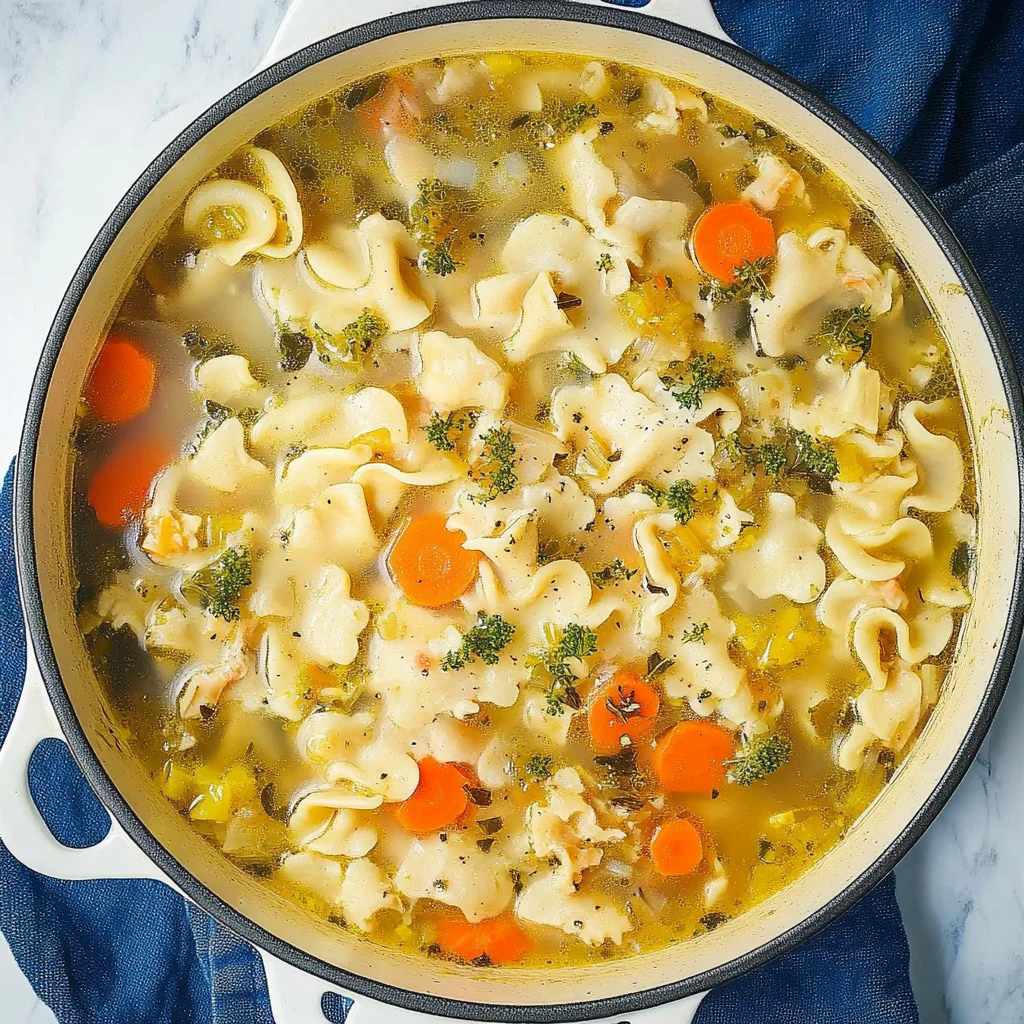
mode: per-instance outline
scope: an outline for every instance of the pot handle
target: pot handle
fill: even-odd
[[[349,0],[292,0],[278,31],[257,70],[261,70],[312,43],[344,30],[393,14],[443,5],[450,0],[386,0],[378,4],[368,5]],[[607,4],[593,2],[593,6],[621,6],[693,29],[727,42],[732,42],[718,21],[710,0],[608,0]],[[587,4],[593,0],[575,0]]]
[[[99,843],[87,848],[66,847],[55,838],[36,806],[29,787],[28,768],[31,755],[41,741],[50,738],[65,740],[51,706],[30,645],[28,650],[25,684],[8,733],[0,750],[0,841],[20,863],[38,873],[64,880],[90,880],[116,878],[152,878],[173,886],[169,879],[146,857],[112,817],[107,835]]]
[[[344,1024],[436,1024],[437,1017],[406,1009],[358,995],[354,996],[312,975],[306,973],[260,950],[265,970],[272,1011],[276,1024],[327,1024],[321,1003],[325,994],[331,992],[343,997],[348,1008]],[[697,993],[674,1002],[602,1020],[587,1022],[587,1024],[691,1024],[700,1004],[707,993]]]

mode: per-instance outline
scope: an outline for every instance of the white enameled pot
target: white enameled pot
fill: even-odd
[[[30,642],[25,690],[0,755],[0,837],[15,857],[34,870],[64,879],[153,878],[171,886],[256,946],[262,955],[278,1024],[322,1022],[321,995],[334,990],[355,999],[350,1021],[411,1024],[432,1014],[511,1022],[596,1020],[688,1024],[706,990],[758,966],[821,928],[879,881],[927,826],[967,769],[1002,695],[1020,638],[1021,400],[1005,340],[971,266],[941,218],[909,177],[843,117],[792,81],[729,44],[706,0],[654,0],[640,8],[563,0],[498,0],[447,6],[425,0],[391,0],[364,10],[352,0],[296,0],[258,73],[197,119],[164,150],[120,203],[83,260],[51,328],[29,404],[16,477],[15,518],[19,574]],[[879,219],[915,272],[948,339],[963,390],[975,449],[980,505],[976,595],[944,693],[914,749],[880,797],[840,844],[793,884],[746,914],[691,942],[621,961],[551,971],[461,967],[411,957],[352,937],[260,886],[199,837],[156,790],[138,763],[123,749],[75,625],[69,540],[69,438],[82,382],[128,279],[153,238],[196,181],[265,125],[338,85],[398,64],[450,53],[520,48],[581,54],[628,63],[696,83],[780,127],[844,178]],[[111,831],[99,845],[83,850],[65,848],[50,834],[28,792],[27,767],[32,751],[46,736],[66,739],[90,784],[112,814]]]

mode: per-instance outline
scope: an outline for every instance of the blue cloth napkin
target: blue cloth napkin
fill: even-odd
[[[1024,289],[1020,284],[1024,206],[1024,0],[918,0],[910,5],[873,0],[857,5],[830,0],[717,0],[715,7],[725,30],[742,46],[810,85],[874,136],[914,174],[947,216],[978,268],[1018,353],[1024,350]],[[0,844],[0,926],[25,974],[62,1024],[272,1024],[261,963],[253,950],[160,884],[148,881],[60,882],[24,869]],[[918,1016],[909,983],[909,953],[890,877],[839,920],[792,952],[708,996],[697,1015],[697,1024],[917,1024]],[[91,846],[106,832],[106,817],[61,743],[47,740],[33,756],[32,789],[54,834],[68,845]],[[0,739],[7,733],[24,677],[25,646],[14,572],[11,515],[11,473],[0,495]],[[329,1008],[332,1019],[342,1021],[347,1007],[338,999]]]

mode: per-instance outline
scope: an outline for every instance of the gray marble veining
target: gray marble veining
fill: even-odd
[[[121,0],[0,0],[0,189],[7,198],[5,231],[0,232],[0,299],[5,310],[4,372],[0,379],[0,458],[14,455],[26,392],[54,309],[89,242],[114,204],[160,146],[201,110],[248,73],[262,56],[287,6],[287,0],[182,0],[173,3]],[[1024,860],[1019,849],[1024,819],[1024,685],[1018,671],[981,756],[933,827],[898,869],[899,890],[913,955],[913,972],[924,1024],[1020,1024],[1024,1019]],[[4,992],[4,1020],[12,1024],[44,1024],[54,1017],[36,998],[0,939],[0,992]]]

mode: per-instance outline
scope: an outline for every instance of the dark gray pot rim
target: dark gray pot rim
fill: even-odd
[[[1009,679],[1024,623],[1021,596],[1024,549],[1018,545],[1013,595],[1007,627],[985,695],[953,761],[901,835],[847,888],[785,934],[723,965],[691,977],[617,997],[568,1004],[494,1005],[435,997],[387,985],[348,972],[315,958],[259,927],[204,886],[153,837],[110,781],[88,743],[59,673],[43,611],[33,533],[32,470],[40,438],[40,423],[52,373],[72,318],[97,266],[136,207],[173,164],[199,139],[251,99],[316,62],[365,43],[406,31],[463,21],[503,19],[546,19],[594,23],[671,41],[726,62],[760,80],[803,105],[864,154],[894,183],[948,258],[982,322],[995,355],[1010,409],[1019,473],[1024,477],[1022,397],[1011,353],[996,314],[971,263],[942,216],[909,174],[859,128],[803,85],[737,47],[690,29],[620,7],[601,7],[553,0],[479,0],[390,16],[319,41],[253,76],[222,98],[178,135],[132,185],[95,238],[69,285],[48,334],[31,391],[18,457],[14,502],[18,570],[27,621],[49,697],[74,756],[94,791],[144,853],[196,904],[240,936],[298,968],[354,993],[423,1013],[486,1021],[562,1022],[625,1017],[634,1012],[721,986],[796,946],[844,912],[882,880],[926,829],[966,773],[994,716]]]

